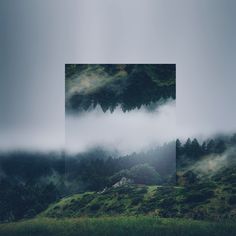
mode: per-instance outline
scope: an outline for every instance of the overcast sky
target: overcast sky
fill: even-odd
[[[235,107],[236,95],[235,91],[236,85],[235,73],[236,63],[236,38],[235,17],[236,1],[232,0],[121,0],[117,1],[103,0],[50,0],[33,1],[29,0],[1,0],[0,5],[1,20],[0,25],[0,69],[1,73],[0,86],[0,148],[16,148],[56,149],[63,146],[65,130],[64,104],[65,100],[64,89],[64,63],[177,63],[177,101],[176,108],[178,136],[184,137],[202,135],[206,136],[218,132],[230,132],[236,130],[236,111]]]

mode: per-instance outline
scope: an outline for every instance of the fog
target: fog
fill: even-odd
[[[229,147],[224,153],[220,154],[211,154],[206,156],[199,161],[192,165],[191,166],[188,170],[192,170],[200,176],[198,177],[205,176],[211,176],[215,174],[223,168],[228,167],[229,167],[235,164],[235,147]]]
[[[92,93],[101,88],[107,86],[116,80],[120,80],[121,78],[119,77],[111,76],[107,76],[109,75],[105,73],[101,74],[103,75],[89,71],[83,71],[82,74],[78,74],[75,78],[69,80],[69,82],[65,83],[66,89],[65,100],[66,98],[66,103],[69,103],[70,98],[74,95],[81,94],[87,94]],[[115,90],[117,94],[120,92],[118,88],[120,87],[116,86]],[[125,77],[122,77],[123,81]],[[95,65],[93,68],[96,69]]]
[[[0,138],[0,151],[10,151],[14,150],[23,151],[40,151],[38,152],[60,151],[64,149],[64,142],[65,144],[64,135],[64,129],[58,128],[58,124],[53,126],[53,124],[49,127],[39,123],[37,124],[25,124],[17,125],[9,127],[10,126],[1,127]]]
[[[176,124],[176,131],[177,137],[182,141],[186,141],[188,137],[192,139],[197,137],[198,141],[202,142],[208,139],[220,136],[222,135],[225,136],[234,134],[236,131],[236,126],[226,123],[223,122],[217,126],[213,123],[215,122],[213,120],[212,123],[208,122],[202,123],[198,123],[192,124],[187,122],[185,123],[181,122],[180,125],[177,121]]]
[[[82,152],[87,150],[87,149],[99,146],[108,149],[117,151],[121,154],[129,154],[133,152],[137,152],[144,151],[154,146],[162,145],[165,143],[175,140],[176,136],[176,121],[175,123],[176,113],[175,101],[169,99],[169,101],[155,109],[154,111],[150,111],[143,106],[139,109],[135,109],[124,113],[120,107],[116,108],[112,114],[110,111],[104,113],[100,107],[96,107],[94,110],[78,114],[79,115],[66,115],[66,150],[69,152]]]

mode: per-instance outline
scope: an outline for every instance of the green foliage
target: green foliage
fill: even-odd
[[[68,157],[66,162],[67,172],[67,176],[70,182],[77,181],[77,182],[81,181],[83,184],[83,191],[99,191],[114,184],[124,177],[134,180],[136,183],[151,184],[168,183],[173,184],[174,182],[168,177],[175,174],[175,143],[173,142],[160,147],[159,147],[144,153],[136,153],[129,155],[116,158],[110,158],[104,154],[100,155],[97,151],[88,155],[84,155],[73,157]]]
[[[235,211],[234,195],[231,190],[233,188],[230,186],[226,189],[224,185],[219,185],[214,182],[204,182],[184,187],[162,186],[151,186],[147,187],[142,185],[137,185],[131,184],[118,187],[109,188],[101,192],[95,192],[87,194],[81,194],[66,198],[51,206],[42,214],[42,216],[51,217],[75,217],[88,216],[127,215],[157,215],[161,217],[173,217],[190,218],[203,220],[236,219]]]
[[[106,64],[100,65],[96,64],[90,65],[79,65],[67,64],[65,69],[66,73],[66,92],[67,96],[66,107],[67,111],[75,111],[86,110],[99,104],[102,108],[104,112],[109,109],[113,111],[117,105],[121,105],[123,111],[139,108],[143,105],[147,105],[158,101],[162,98],[175,98],[175,64],[155,65],[144,65],[140,64],[134,65],[112,65]]]
[[[62,156],[53,154],[1,153],[0,158],[0,165],[2,172],[0,183],[0,220],[9,221],[33,217],[46,209],[48,205],[52,204],[42,215],[53,217],[66,217],[89,216],[150,214],[162,217],[184,217],[196,219],[235,219],[236,167],[233,161],[235,157],[234,150],[234,137],[222,138],[205,141],[201,146],[197,140],[188,140],[184,145],[177,139],[177,179],[179,186],[175,187],[168,186],[168,176],[174,173],[174,155],[175,145],[170,144],[145,153],[134,154],[122,157],[110,158],[108,154],[97,151],[74,156],[68,156],[66,164],[67,173],[64,185],[59,182],[60,178],[64,177],[64,160]],[[200,175],[194,168],[198,162],[204,160],[205,155],[218,156],[226,148],[232,152],[228,161],[230,165],[205,175]],[[53,204],[57,199],[65,194],[71,194],[68,185],[73,183],[76,187],[76,192],[85,193],[62,199],[57,203]],[[134,185],[129,184],[116,188],[109,188],[123,177],[134,180]],[[163,187],[156,186],[162,180]],[[154,184],[155,186],[136,185],[143,184],[147,185]],[[182,159],[188,160],[183,164]],[[85,192],[90,190],[99,192]]]
[[[133,179],[135,183],[140,184],[145,184],[149,185],[156,184],[160,184],[162,181],[160,176],[155,169],[151,166],[147,164],[140,164],[135,166],[130,169],[129,174],[130,178]]]
[[[17,182],[10,182],[6,180],[0,180],[0,221],[7,221],[18,220],[22,218],[28,218],[33,217],[40,212],[46,209],[50,203],[54,202],[58,199],[59,195],[58,191],[55,185],[51,183],[37,184],[32,185],[27,185]]]
[[[129,179],[133,181],[133,182],[137,184],[141,184],[150,185],[159,184],[163,183],[163,181],[161,177],[155,169],[155,168],[146,163],[144,164],[140,164],[136,165],[129,169],[124,169],[118,172],[110,178],[110,183],[113,184],[114,184],[119,181],[124,177]]]
[[[178,199],[182,199],[180,203],[180,214],[194,219],[236,219],[235,208],[235,198],[234,185],[236,181],[236,174],[235,176],[236,166],[234,161],[235,151],[234,134],[232,137],[226,136],[216,137],[215,139],[205,140],[201,146],[195,138],[193,141],[189,139],[183,144],[178,140],[176,141],[177,167],[177,181],[178,185],[186,189],[183,194],[178,196]]]
[[[46,209],[49,204],[64,196],[79,192],[92,191],[100,191],[110,186],[120,180],[124,176],[129,175],[131,178],[130,170],[126,170],[138,165],[144,165],[144,163],[149,163],[149,169],[152,171],[145,176],[145,183],[147,184],[156,183],[157,172],[161,171],[162,179],[167,183],[169,174],[174,173],[174,168],[170,167],[169,163],[173,163],[174,158],[173,151],[175,148],[174,143],[158,148],[153,151],[114,158],[110,158],[106,151],[96,150],[78,155],[67,156],[65,163],[64,155],[60,153],[48,153],[44,154],[40,153],[15,152],[11,153],[0,153],[0,168],[1,172],[0,181],[0,221],[11,221],[33,217],[40,212]],[[142,175],[141,170],[135,172],[135,167],[131,176],[139,183],[144,183],[137,177]],[[87,204],[84,198],[80,204],[77,203],[77,207],[81,207],[81,204]]]
[[[114,215],[121,214],[133,214],[136,210],[136,206],[142,203],[147,192],[147,187],[143,186],[125,185],[127,186],[123,186],[115,188],[109,188],[101,192],[96,192],[85,194],[80,194],[67,198],[66,198],[51,206],[42,214],[43,216],[54,217],[74,217],[87,215],[88,216]]]
[[[229,197],[228,203],[231,205],[235,205],[236,203],[236,195],[233,195]]]
[[[227,148],[235,146],[234,142],[234,138],[235,134],[231,137],[226,137],[228,138],[222,137],[221,139],[221,137],[204,141],[201,146],[199,143],[197,139],[195,137],[192,141],[189,137],[183,145],[178,138],[176,141],[176,153],[177,165],[182,166],[186,164],[186,161],[190,160],[195,161],[206,155],[215,154],[221,154],[227,150]],[[185,161],[182,160],[184,159]]]
[[[188,194],[186,200],[187,203],[195,203],[202,202],[208,199],[209,198],[208,196],[203,194],[204,193],[194,193],[192,194]]]
[[[32,220],[24,221],[17,223],[4,224],[0,225],[0,235],[3,236],[67,236],[91,236],[89,235],[98,236],[142,236],[150,235],[153,236],[187,236],[185,235],[194,236],[235,236],[236,227],[234,223],[226,222],[217,223],[211,222],[196,221],[183,219],[161,219],[157,217],[147,216],[139,216],[137,217],[112,217],[90,218],[65,219],[61,220],[56,219],[40,218]]]

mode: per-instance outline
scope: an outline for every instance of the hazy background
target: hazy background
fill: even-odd
[[[207,136],[217,132],[230,132],[236,129],[235,89],[236,85],[235,73],[236,61],[236,41],[235,14],[236,4],[234,0],[223,1],[219,0],[125,0],[114,1],[106,0],[42,0],[38,1],[26,0],[0,0],[0,69],[1,73],[0,86],[0,149],[11,148],[57,149],[64,146],[64,128],[65,124],[64,107],[65,100],[64,91],[64,63],[177,63],[177,135],[182,137],[203,135]]]

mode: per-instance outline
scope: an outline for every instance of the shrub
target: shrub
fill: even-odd
[[[151,166],[147,164],[139,164],[141,165],[137,165],[131,168],[129,174],[131,179],[133,179],[135,183],[140,184],[148,184],[146,185],[155,184],[160,184],[162,181],[160,176],[156,170]]]
[[[229,197],[228,202],[231,206],[232,205],[236,204],[236,195],[233,195]]]
[[[208,197],[201,193],[192,193],[194,194],[189,194],[186,199],[186,202],[191,203],[203,202],[204,201],[208,199]]]

